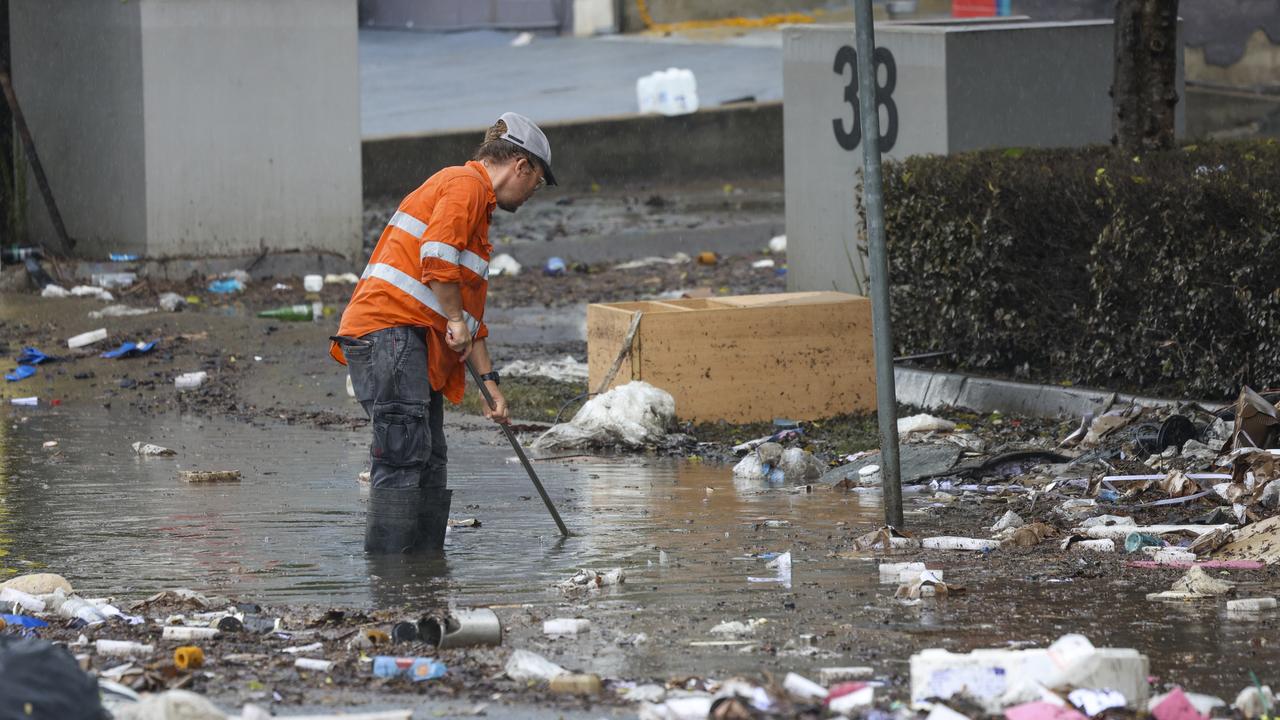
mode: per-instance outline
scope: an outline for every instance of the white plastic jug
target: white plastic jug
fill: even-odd
[[[695,112],[699,105],[697,93],[696,78],[690,69],[669,68],[639,78],[636,85],[638,106],[641,113],[655,112],[669,116],[680,115]]]

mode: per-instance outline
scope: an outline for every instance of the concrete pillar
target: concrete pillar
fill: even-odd
[[[877,96],[881,119],[881,149],[887,160],[1006,147],[1071,147],[1110,142],[1113,29],[1110,20],[1063,23],[1041,23],[1024,21],[887,23],[876,27]],[[853,71],[861,60],[853,50],[853,25],[796,26],[783,29],[784,143],[789,290],[836,290],[860,294],[869,293],[864,231],[857,204],[862,138],[856,119],[858,86]],[[1182,104],[1177,107],[1177,135],[1182,136],[1185,124]],[[1178,90],[1183,93],[1182,63],[1179,55]]]
[[[10,0],[14,82],[70,234],[78,240],[77,255],[101,258],[109,252],[132,252],[154,258],[248,255],[268,251],[322,250],[354,257],[361,246],[361,187],[356,0],[58,0]],[[53,233],[37,195],[29,201],[33,234],[48,239]]]

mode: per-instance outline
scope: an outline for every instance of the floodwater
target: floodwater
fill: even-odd
[[[1228,621],[1222,602],[1170,604],[1146,602],[1144,594],[1168,588],[1176,571],[1114,571],[1085,557],[1044,564],[1043,556],[991,557],[959,553],[928,558],[968,592],[945,600],[903,606],[879,580],[874,560],[835,557],[851,535],[876,526],[882,510],[875,498],[817,488],[811,494],[737,486],[728,468],[694,462],[633,458],[538,462],[536,467],[574,537],[562,541],[529,481],[496,429],[453,433],[450,450],[454,518],[478,517],[483,527],[452,532],[446,561],[366,558],[361,549],[364,499],[355,478],[368,465],[366,433],[140,415],[121,409],[8,408],[0,432],[0,570],[12,573],[44,568],[66,575],[83,594],[136,597],[165,588],[184,587],[270,604],[309,603],[344,607],[530,606],[537,617],[581,615],[594,619],[593,634],[556,646],[552,659],[617,677],[704,675],[867,663],[885,678],[905,679],[910,653],[928,646],[962,650],[1047,643],[1067,632],[1082,632],[1100,646],[1135,647],[1150,655],[1154,676],[1231,699],[1255,669],[1266,682],[1280,664],[1274,621]],[[627,583],[581,604],[553,588],[578,569],[624,567]],[[725,638],[707,632],[718,622],[754,618],[771,621],[737,644],[705,645]],[[191,486],[176,479],[183,469],[236,469],[244,474],[240,484]],[[791,583],[747,581],[776,575],[764,558],[788,550],[794,556]],[[138,458],[129,447],[133,441],[153,442],[179,451],[175,458]],[[512,630],[512,643],[546,644],[534,625]],[[1280,588],[1273,581],[1241,587],[1241,595],[1275,594]],[[908,496],[909,513],[916,513],[926,498]],[[649,636],[641,645],[626,644],[638,632]]]

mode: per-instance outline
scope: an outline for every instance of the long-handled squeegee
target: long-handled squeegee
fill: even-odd
[[[572,535],[564,523],[513,432],[507,424],[501,424],[502,429],[546,506],[562,535],[567,538]],[[470,374],[482,395],[487,405],[491,410],[495,407],[493,399],[490,393],[469,358],[465,363]]]

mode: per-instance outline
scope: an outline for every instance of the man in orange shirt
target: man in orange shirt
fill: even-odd
[[[489,130],[471,162],[439,171],[403,200],[381,236],[343,314],[338,333],[331,338],[331,356],[348,366],[355,394],[372,421],[371,486],[365,536],[365,551],[378,554],[442,550],[452,491],[446,488],[447,451],[443,430],[443,398],[459,404],[464,394],[466,372],[463,364],[469,357],[489,389],[496,405],[484,414],[498,423],[509,423],[507,406],[487,348],[488,329],[483,320],[491,246],[487,234],[495,206],[513,213],[542,186],[557,183],[551,172],[551,151],[545,135],[531,120],[517,113],[505,113]]]

